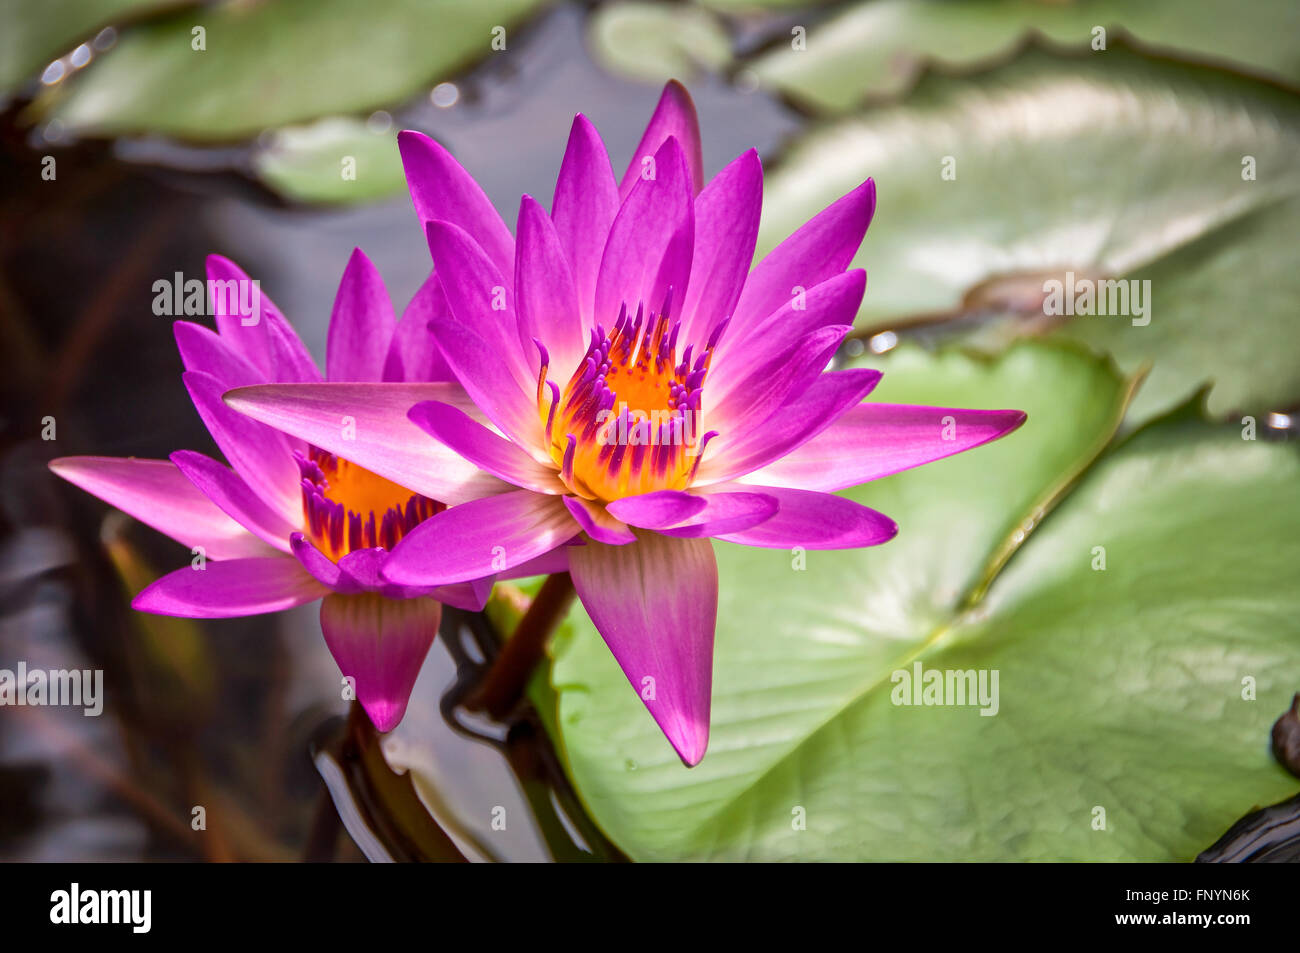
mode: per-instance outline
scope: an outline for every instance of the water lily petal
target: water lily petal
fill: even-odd
[[[331,594],[321,604],[320,623],[326,642],[342,673],[353,680],[357,699],[379,732],[392,731],[403,718],[413,688],[438,628],[441,611],[440,603],[430,598],[392,600],[375,593]]]
[[[507,227],[480,186],[444,147],[426,135],[412,130],[399,132],[398,143],[408,185],[415,209],[422,224],[437,221],[449,222],[466,231],[502,274],[512,274],[514,255],[514,241]],[[436,251],[433,260],[438,264]]]
[[[852,326],[866,286],[866,271],[858,269],[838,274],[809,289],[802,295],[788,301],[724,351],[720,348],[711,365],[705,388],[713,406],[723,405],[732,394],[744,402],[746,386],[754,386],[750,380],[755,368],[760,372],[774,361],[781,363],[791,343],[818,329],[833,326]]]
[[[381,575],[382,568],[389,555],[387,551],[378,547],[365,547],[347,553],[338,560],[341,590],[349,592],[376,591],[388,597],[405,598],[407,593],[398,591],[401,587],[392,587]]]
[[[512,580],[569,571],[568,551],[575,545],[580,545],[580,539],[569,540],[569,544],[561,546],[502,571],[495,577],[500,580]]]
[[[290,535],[290,544],[291,552],[304,568],[323,585],[333,590],[339,588],[341,580],[341,573],[337,564],[327,556],[311,541],[306,538],[305,534],[300,532]]]
[[[713,178],[694,200],[695,246],[689,285],[681,312],[683,322],[681,341],[704,344],[718,323],[730,317],[739,297],[753,260],[762,204],[762,166],[756,151],[751,149],[734,160]]]
[[[604,505],[574,496],[566,496],[562,498],[570,512],[588,536],[597,541],[611,545],[625,545],[636,541],[636,536],[626,524],[609,513]]]
[[[579,598],[632,685],[683,762],[692,767],[702,759],[708,744],[714,635],[717,611],[718,576],[712,546],[708,540],[681,540],[650,533],[628,546],[609,546],[595,542],[569,550],[572,579]]]
[[[255,367],[230,348],[225,339],[195,322],[176,322],[172,328],[185,370],[205,373],[216,379],[224,389],[270,383],[263,371]],[[307,445],[293,436],[282,435],[285,444],[291,452],[307,453]],[[214,415],[223,419],[228,411],[212,409]]]
[[[825,493],[772,487],[746,485],[746,489],[754,490],[777,501],[779,509],[772,517],[752,527],[735,532],[718,534],[717,538],[742,545],[773,548],[801,548],[814,550],[845,549],[871,546],[886,542],[897,534],[897,525],[887,516],[851,500]]]
[[[422,430],[478,467],[518,487],[535,490],[540,493],[558,494],[567,492],[554,465],[547,466],[537,461],[515,444],[476,422],[456,407],[435,401],[416,404],[408,413],[408,418]]]
[[[282,433],[233,410],[223,402],[222,395],[228,388],[221,382],[207,374],[191,371],[184,374],[182,379],[200,416],[226,459],[254,493],[286,521],[292,522],[299,518],[301,511],[300,474],[294,460],[290,443]]]
[[[704,497],[677,490],[660,490],[648,493],[626,497],[612,501],[606,507],[609,513],[625,523],[644,528],[655,529],[680,523],[696,515],[708,505]]]
[[[493,587],[495,577],[487,577],[467,582],[435,587],[428,592],[429,596],[444,604],[470,612],[482,611],[486,605]]]
[[[620,198],[625,201],[643,172],[645,160],[657,153],[665,141],[671,137],[679,142],[688,165],[693,194],[699,192],[704,186],[702,146],[696,109],[687,89],[679,81],[673,80],[666,84],[653,114],[620,183]]]
[[[435,318],[433,328],[441,351],[466,391],[501,431],[541,457],[543,434],[537,408],[537,351],[534,345],[531,356],[525,359],[518,338],[518,327],[508,285],[467,232],[444,222],[431,222],[426,229],[435,258],[449,307],[448,312]]]
[[[876,196],[874,181],[869,179],[858,188],[839,199],[801,227],[760,261],[748,278],[735,309],[732,321],[718,348],[718,358],[737,341],[745,339],[749,328],[789,302],[798,287],[812,288],[846,269],[858,250],[875,210]]]
[[[273,555],[273,550],[222,510],[199,490],[173,463],[161,460],[83,456],[58,458],[48,464],[55,474],[189,548],[202,547],[208,558],[224,560]]]
[[[285,382],[319,382],[324,378],[294,329],[284,320],[272,313],[267,326],[267,341],[272,353],[272,362],[275,367],[274,380]]]
[[[880,379],[880,372],[863,367],[820,374],[801,395],[757,425],[739,431],[736,439],[723,443],[715,450],[712,442],[705,448],[694,484],[701,487],[738,478],[783,457],[813,438],[841,415],[862,401]]]
[[[753,369],[715,401],[705,380],[703,421],[709,429],[720,431],[713,450],[715,454],[728,452],[728,448],[751,443],[773,415],[789,415],[791,406],[823,375],[827,365],[851,328],[844,325],[830,325],[807,332],[793,343],[777,350],[773,357]]]
[[[468,581],[508,570],[563,545],[581,531],[560,498],[527,490],[517,490],[453,506],[421,523],[398,544],[385,567],[385,578],[402,585],[437,585]]]
[[[579,317],[578,296],[565,252],[549,216],[535,200],[525,194],[521,200],[517,229],[517,253],[514,273],[518,325],[521,348],[537,351],[535,342],[540,341],[548,351],[551,367],[565,380],[585,353],[584,331]]]
[[[482,611],[493,588],[494,577],[490,577],[438,587],[417,586],[409,587],[394,584],[383,577],[382,570],[390,555],[380,547],[353,551],[334,563],[300,532],[291,537],[292,551],[306,570],[324,585],[337,592],[348,594],[375,592],[390,598],[410,598],[431,597],[442,603],[472,612]]]
[[[706,506],[697,513],[675,525],[658,527],[657,531],[665,535],[680,538],[720,537],[756,526],[773,517],[780,507],[776,498],[770,495],[754,492],[719,492],[712,487],[700,495],[706,502]]]
[[[289,556],[208,561],[202,570],[190,566],[174,571],[151,584],[132,601],[132,608],[155,614],[190,618],[228,618],[278,611],[304,604],[327,594],[329,590],[303,568],[297,560]]]
[[[218,255],[209,255],[206,262],[209,285],[210,306],[222,339],[239,355],[262,372],[264,381],[320,381],[319,370],[301,340],[275,304],[245,272],[228,259]]]
[[[174,337],[185,369],[209,374],[228,387],[236,387],[268,382],[267,374],[233,350],[227,340],[207,327],[191,321],[176,321],[173,326]]]
[[[206,258],[206,274],[208,282],[208,304],[222,339],[235,353],[260,371],[263,379],[275,379],[275,369],[270,351],[266,344],[266,331],[265,312],[269,310],[278,314],[269,297],[260,294],[260,289],[238,265],[223,256],[213,254]]]
[[[384,381],[428,382],[454,380],[454,375],[442,355],[431,328],[434,318],[444,313],[447,307],[440,280],[432,271],[409,303],[393,333],[382,377]]]
[[[334,301],[328,333],[326,366],[328,379],[332,381],[374,381],[380,379],[397,322],[389,295],[378,270],[360,248],[355,248],[347,264]]]
[[[459,385],[443,382],[427,383],[341,383],[266,385],[238,389],[225,394],[226,403],[235,410],[293,435],[424,496],[450,504],[512,489],[510,485],[478,469],[453,451],[430,438],[405,416],[410,407],[431,399],[463,406],[468,401]]]
[[[670,287],[680,302],[689,282],[694,242],[693,192],[687,163],[677,139],[669,137],[654,155],[653,177],[637,178],[611,227],[603,253],[596,288],[595,321],[608,329],[614,324],[624,303],[632,314],[643,303],[648,311],[660,311]],[[674,303],[673,314],[680,308]]]
[[[290,552],[289,537],[300,529],[299,525],[289,521],[269,506],[231,469],[205,455],[192,451],[177,451],[168,456],[171,461],[200,492],[231,517],[270,545],[284,552]]]
[[[621,202],[606,148],[594,126],[580,113],[574,120],[556,184],[551,213],[557,236],[570,264],[578,300],[578,314],[583,329],[593,326],[596,282],[606,239]]]
[[[858,485],[980,446],[1014,431],[1027,419],[1019,410],[972,410],[953,408],[866,403],[851,407],[824,430],[788,454],[741,478],[743,482],[812,490],[831,491]]]

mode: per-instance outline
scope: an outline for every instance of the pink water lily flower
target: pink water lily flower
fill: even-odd
[[[50,462],[56,474],[186,545],[197,554],[191,565],[158,579],[134,599],[134,609],[175,617],[224,618],[282,610],[322,598],[320,621],[325,639],[342,672],[354,680],[356,696],[379,731],[391,730],[402,719],[414,683],[438,627],[442,602],[473,610],[483,607],[492,578],[458,579],[455,584],[399,584],[383,577],[382,568],[399,541],[449,503],[477,496],[481,474],[471,464],[449,460],[441,475],[444,495],[433,499],[372,473],[347,456],[328,452],[255,422],[224,405],[221,395],[232,388],[268,382],[320,382],[321,374],[293,328],[247,275],[226,259],[213,255],[206,264],[218,333],[196,322],[176,321],[174,333],[186,371],[183,378],[194,405],[231,467],[194,451],[177,451],[167,460],[71,456]],[[388,407],[400,415],[415,401],[434,399],[466,404],[463,390],[452,381],[427,329],[433,309],[441,306],[437,282],[426,283],[398,322],[380,274],[358,248],[349,261],[334,304],[327,345],[327,378],[342,383],[344,388],[366,387],[367,406]],[[346,447],[354,429],[367,426],[363,418],[333,421]]]
[[[877,196],[871,179],[829,206],[752,268],[761,206],[762,168],[754,150],[740,155],[705,186],[695,109],[683,86],[669,83],[621,181],[594,126],[579,114],[572,127],[550,211],[524,195],[514,238],[470,175],[437,142],[407,131],[399,139],[414,205],[423,222],[447,306],[431,322],[439,349],[480,413],[446,401],[426,400],[359,433],[352,460],[400,482],[402,473],[440,470],[451,456],[472,462],[497,481],[492,493],[440,513],[407,534],[382,569],[398,585],[452,584],[522,564],[566,546],[576,593],[631,683],[682,760],[692,766],[704,756],[708,736],[718,577],[711,538],[755,547],[837,549],[878,545],[897,534],[892,519],[832,492],[963,451],[1005,435],[1025,420],[1022,412],[863,403],[881,375],[872,369],[825,370],[853,323],[867,281],[863,270],[848,270],[872,217]],[[354,413],[358,397],[329,386],[237,390],[227,402],[256,418],[319,444],[339,414]]]

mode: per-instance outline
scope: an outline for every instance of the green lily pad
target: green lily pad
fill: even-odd
[[[1145,419],[1183,400],[1194,381],[1214,381],[1208,404],[1216,416],[1264,413],[1290,405],[1300,399],[1300,354],[1294,343],[1295,302],[1300,299],[1300,274],[1283,250],[1294,246],[1300,225],[1300,197],[1243,214],[1200,239],[1175,250],[1140,271],[1151,283],[1154,304],[1151,324],[1138,328],[1124,321],[1098,317],[1080,319],[1065,325],[1058,333],[1116,355],[1127,370],[1151,363],[1151,371],[1130,412],[1135,419]]]
[[[901,535],[881,548],[807,555],[806,572],[792,569],[791,553],[716,544],[721,578],[711,745],[699,768],[684,769],[657,730],[584,614],[576,610],[553,651],[559,739],[580,795],[604,831],[634,859],[1190,859],[1254,804],[1280,800],[1295,784],[1268,756],[1268,730],[1299,675],[1300,542],[1289,529],[1300,516],[1296,452],[1186,419],[1163,421],[1099,461],[1070,489],[1122,415],[1127,383],[1106,364],[1070,349],[1023,343],[992,365],[949,352],[933,357],[908,349],[875,362],[886,374],[873,399],[1027,409],[1028,423],[1005,441],[850,491],[850,495],[897,518]],[[920,660],[926,669],[999,670],[999,712],[992,718],[971,707],[894,706],[892,674]],[[1242,678],[1255,678],[1257,701],[1242,700]],[[1105,808],[1106,830],[1093,830],[1095,807]],[[1106,570],[1094,570],[1098,546],[1105,547]]]
[[[101,28],[157,11],[193,3],[195,0],[41,0],[40,4],[25,0],[0,0],[0,91],[7,91],[25,80],[35,77],[53,60],[69,52],[79,43],[91,40]]]
[[[635,80],[659,83],[672,79],[689,80],[702,71],[721,71],[732,61],[731,40],[723,24],[707,10],[694,7],[642,2],[621,2],[598,7],[588,19],[588,42],[594,59],[608,70]]]
[[[290,199],[308,203],[348,203],[370,201],[402,192],[406,185],[394,129],[374,130],[364,122],[348,117],[332,117],[304,127],[288,127],[276,131],[267,147],[254,155],[253,164],[257,175],[269,186]]]
[[[1149,324],[1137,315],[1075,317],[1068,333],[1112,351],[1126,369],[1155,357],[1153,384],[1136,410],[1145,418],[1174,406],[1212,379],[1211,412],[1266,412],[1300,397],[1300,350],[1279,345],[1291,335],[1300,282],[1288,238],[1300,230],[1300,175],[1300,99],[1269,85],[1207,68],[1157,61],[1113,45],[1106,53],[1064,58],[1031,49],[1015,62],[965,81],[930,75],[900,106],[874,109],[817,127],[790,148],[766,179],[760,255],[821,208],[871,175],[878,183],[879,209],[856,263],[869,269],[869,283],[857,324],[864,332],[934,318],[969,319],[1010,312],[1028,318],[1013,333],[1043,330],[1044,279],[1066,277],[1150,280]]]
[[[426,0],[279,0],[273,3],[227,3],[159,18],[124,31],[112,55],[74,78],[54,114],[77,133],[103,136],[155,132],[201,141],[239,140],[267,128],[303,122],[331,114],[364,112],[400,102],[483,57],[506,54],[512,46],[512,28],[541,6],[544,0],[503,0],[490,4],[461,0],[431,3]],[[198,27],[203,27],[203,50],[194,49]],[[494,50],[492,43],[504,35],[505,51]]]
[[[858,3],[810,30],[801,50],[783,42],[755,58],[750,66],[764,82],[812,109],[827,111],[846,110],[866,99],[898,94],[912,84],[927,63],[950,69],[967,68],[1013,52],[1033,32],[1071,49],[1091,51],[1100,42],[1108,49],[1125,33],[1151,49],[1204,62],[1230,63],[1236,69],[1293,83],[1300,83],[1300,7],[1289,0],[1263,0],[1248,4],[1230,4],[1215,0],[1145,0],[1140,4],[1115,0],[1077,0],[1065,4],[1037,0],[874,0]]]

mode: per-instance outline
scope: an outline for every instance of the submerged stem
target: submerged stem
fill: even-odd
[[[497,720],[509,713],[522,697],[529,678],[544,656],[547,643],[554,630],[567,614],[575,594],[570,574],[564,572],[550,575],[544,583],[490,667],[482,684],[465,702],[467,708],[483,711]]]

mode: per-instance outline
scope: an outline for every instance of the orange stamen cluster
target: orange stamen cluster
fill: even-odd
[[[445,508],[444,504],[417,494],[348,461],[312,446],[307,457],[295,453],[300,472],[306,534],[320,550],[334,560],[359,549],[378,547],[391,551],[402,538],[419,523]]]
[[[692,364],[692,344],[676,359],[681,322],[669,318],[669,301],[663,309],[645,319],[642,307],[632,319],[624,306],[609,334],[599,325],[592,330],[588,349],[563,391],[547,378],[550,356],[541,342],[536,342],[541,356],[537,397],[550,451],[566,485],[580,497],[605,502],[662,489],[684,489],[692,480],[702,451],[713,432],[700,437],[701,390],[714,348],[726,322],[718,327]]]

